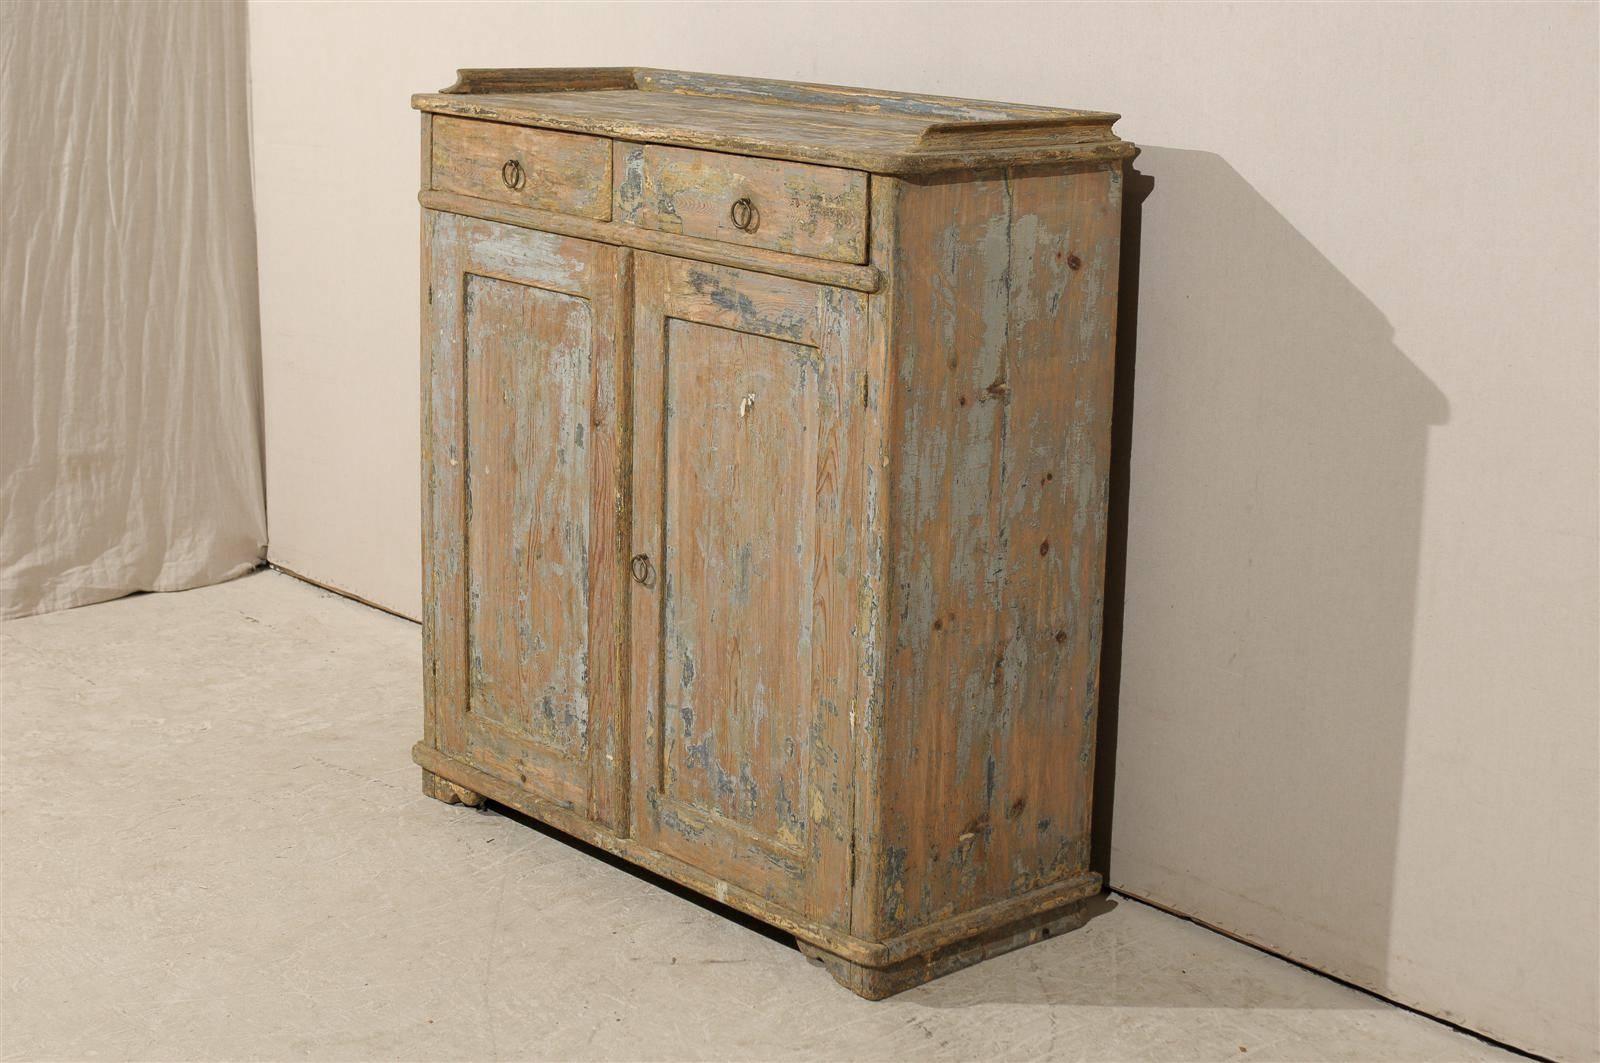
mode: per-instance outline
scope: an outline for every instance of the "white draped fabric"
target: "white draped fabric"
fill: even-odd
[[[266,544],[254,224],[251,194],[246,8],[233,3],[0,3],[0,618],[97,602],[140,590],[173,591],[230,578],[258,566]]]

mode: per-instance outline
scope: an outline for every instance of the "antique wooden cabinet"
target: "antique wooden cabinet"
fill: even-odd
[[[422,113],[425,732],[414,752],[428,793],[447,802],[498,801],[784,929],[851,990],[875,999],[1081,923],[1083,902],[1100,887],[1087,862],[1103,570],[1122,164],[1134,149],[1111,133],[1112,114],[641,69],[464,70],[453,87],[412,100]]]

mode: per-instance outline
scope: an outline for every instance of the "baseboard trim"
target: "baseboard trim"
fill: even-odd
[[[1296,958],[1211,922],[1113,884],[1107,887],[1107,892],[1191,923],[1313,974],[1330,980],[1374,999],[1440,1024],[1460,1033],[1519,1056],[1544,1063],[1556,1063],[1551,1059],[1455,1021],[1429,1012],[1417,1006],[1387,995]]]
[[[396,617],[414,623],[420,624],[420,620],[361,596],[345,588],[322,581],[290,568],[268,558],[264,563],[265,567],[272,570]]]

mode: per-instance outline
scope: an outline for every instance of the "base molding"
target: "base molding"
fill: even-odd
[[[775,906],[764,898],[601,827],[566,808],[542,799],[421,742],[412,747],[413,760],[423,769],[423,792],[447,803],[481,804],[487,798],[794,935],[803,953],[822,962],[842,985],[869,999],[880,999],[947,973],[1081,925],[1086,915],[1083,902],[1100,892],[1101,879],[1098,873],[1083,871],[1036,890],[921,926],[883,941],[868,940]]]
[[[880,1000],[991,958],[1081,927],[1087,919],[1088,899],[1073,902],[1008,926],[995,927],[978,936],[950,943],[933,952],[915,956],[886,967],[872,967],[855,963],[799,939],[799,950],[808,958],[822,965],[840,985],[869,1000]]]

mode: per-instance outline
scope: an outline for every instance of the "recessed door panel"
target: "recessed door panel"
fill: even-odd
[[[671,319],[666,325],[664,631],[661,795],[697,811],[713,813],[767,845],[797,854],[805,837],[803,757],[807,748],[816,527],[816,445],[820,428],[821,361],[815,348],[692,322]]]
[[[588,741],[588,644],[591,466],[589,453],[592,386],[592,313],[586,299],[469,273],[465,289],[468,426],[467,469],[469,711],[485,725],[570,757],[582,756]]]
[[[860,463],[859,420],[847,405],[859,391],[860,296],[799,282],[652,255],[639,255],[636,268],[633,475],[635,575],[632,610],[633,828],[646,843],[732,884],[811,918],[847,926],[849,878],[852,624],[859,563],[855,549],[852,463]]]

